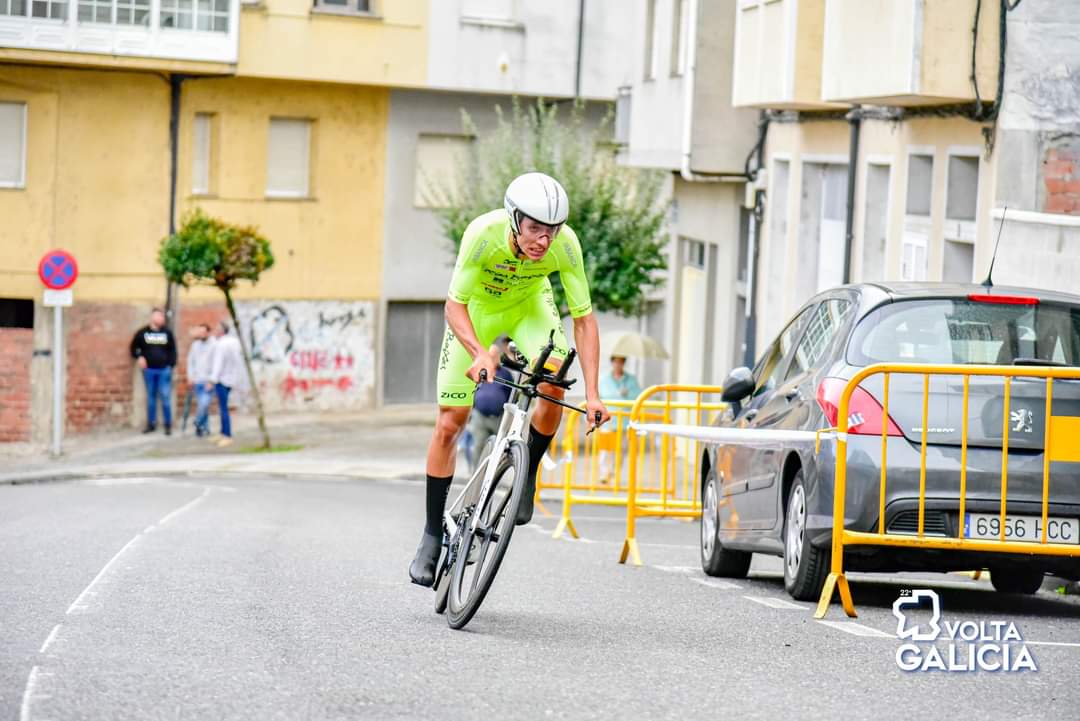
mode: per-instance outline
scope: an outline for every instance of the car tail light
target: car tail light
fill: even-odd
[[[869,392],[860,387],[856,387],[849,399],[848,433],[859,435],[880,435],[882,428],[883,407]],[[838,415],[841,396],[847,384],[845,380],[831,377],[824,379],[817,391],[817,402],[825,414],[831,426],[838,427]],[[888,417],[887,436],[902,436],[901,431],[892,419]]]
[[[1035,297],[982,294],[970,294],[966,297],[971,301],[975,302],[1012,305],[1038,305],[1039,299]]]

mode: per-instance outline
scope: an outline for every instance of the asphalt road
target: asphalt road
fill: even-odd
[[[587,542],[550,539],[554,519],[544,518],[517,533],[501,572],[481,611],[464,632],[452,632],[432,609],[433,593],[408,584],[406,570],[419,530],[423,487],[418,483],[248,479],[181,481],[149,478],[0,487],[0,719],[299,719],[900,718],[979,717],[1016,719],[1074,717],[1080,708],[1080,599],[1043,592],[1033,598],[1005,597],[966,577],[855,577],[853,587],[861,617],[852,623],[835,607],[827,624],[813,620],[809,605],[790,602],[774,559],[756,559],[750,578],[733,582],[705,578],[697,567],[696,524],[660,520],[640,525],[644,568],[626,568],[615,563],[623,528],[615,511],[583,511],[576,521]],[[1037,673],[907,673],[897,668],[893,604],[903,588],[937,588],[945,619],[1015,621],[1039,667]]]

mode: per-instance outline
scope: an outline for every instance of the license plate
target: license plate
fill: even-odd
[[[1043,524],[1041,516],[1008,515],[1005,522],[1005,541],[1024,541],[1042,543]],[[1000,540],[1000,514],[967,513],[965,519],[964,536],[971,539]],[[1080,519],[1055,517],[1049,517],[1046,524],[1047,542],[1051,544],[1080,544]]]

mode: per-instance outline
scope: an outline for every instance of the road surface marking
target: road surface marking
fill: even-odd
[[[1080,648],[1080,643],[1060,642],[1038,641],[1030,641],[1026,640],[1022,642],[1026,645],[1049,646]]]
[[[128,549],[137,544],[144,535],[160,527],[180,514],[188,510],[204,499],[210,492],[212,488],[204,487],[203,493],[198,497],[184,504],[145,529],[134,537],[116,554],[108,562],[68,608],[66,613],[70,614],[76,610],[87,610],[83,599],[88,596],[93,588],[105,575],[116,562]]]
[[[55,639],[61,627],[61,624],[57,624],[52,630],[48,636],[45,640],[38,653],[44,654],[48,647]]]
[[[690,566],[678,566],[656,565],[653,568],[661,571],[671,573],[690,574],[699,570],[698,567]]]
[[[747,595],[743,597],[746,599],[774,609],[793,610],[808,610],[807,606],[794,603],[779,598],[767,597],[759,597]]]
[[[31,705],[34,698],[43,699],[47,699],[51,696],[41,694],[41,695],[35,693],[36,688],[39,678],[54,675],[50,673],[41,672],[40,666],[34,666],[31,670],[24,692],[21,704],[19,717],[20,721],[30,721],[31,717]]]
[[[887,638],[896,639],[895,635],[884,632],[877,629],[853,622],[841,621],[830,621],[824,620],[817,622],[823,625],[840,630],[853,635],[865,637]]]
[[[739,590],[743,587],[739,585],[731,582],[705,578],[691,577],[690,580],[704,586],[721,590]]]
[[[110,560],[99,572],[86,588],[84,589],[66,611],[67,614],[71,614],[75,610],[85,610],[86,606],[83,603],[84,598],[90,593],[92,589],[126,550],[135,545],[142,537],[144,533],[139,533],[134,537],[116,554]]]

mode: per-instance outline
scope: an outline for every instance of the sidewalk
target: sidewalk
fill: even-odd
[[[227,448],[218,448],[207,440],[196,438],[191,423],[184,434],[177,427],[169,438],[160,431],[145,435],[134,429],[64,439],[63,456],[52,460],[47,449],[23,444],[0,447],[0,484],[24,483],[100,476],[252,474],[297,477],[331,476],[348,479],[423,479],[426,450],[436,414],[430,405],[410,405],[365,412],[328,412],[271,416],[266,420],[274,447],[300,447],[276,452],[255,452],[261,442],[255,418],[245,415],[234,420],[234,444]]]

